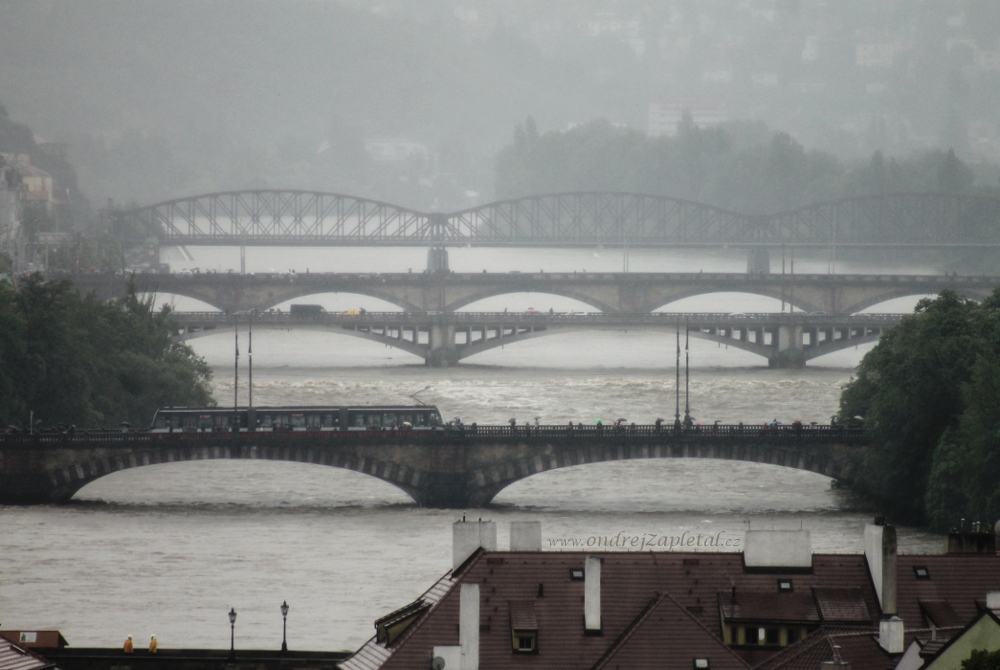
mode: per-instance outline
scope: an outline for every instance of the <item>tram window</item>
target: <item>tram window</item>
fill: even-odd
[[[293,428],[305,428],[307,424],[306,423],[306,415],[299,413],[291,415],[291,425]]]
[[[333,414],[324,414],[323,417],[322,427],[335,427],[338,423],[338,416]]]
[[[382,425],[386,427],[392,427],[397,425],[396,413],[384,413]]]

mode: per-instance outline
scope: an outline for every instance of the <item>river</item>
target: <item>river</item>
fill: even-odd
[[[281,641],[280,603],[288,601],[288,646],[293,649],[354,649],[372,635],[374,619],[413,600],[451,565],[451,523],[461,516],[497,520],[500,546],[505,547],[510,520],[541,520],[545,546],[619,534],[677,536],[686,531],[740,539],[747,528],[809,529],[816,552],[861,552],[863,526],[874,512],[820,475],[765,465],[720,461],[661,460],[598,464],[543,473],[512,485],[487,510],[428,510],[417,508],[395,487],[357,473],[295,463],[218,461],[165,464],[116,473],[86,486],[68,506],[0,507],[0,621],[6,629],[60,629],[73,646],[118,646],[129,633],[140,643],[155,633],[162,647],[227,647],[229,639],[228,609],[236,608],[236,648],[279,648]],[[678,405],[704,422],[825,421],[836,411],[839,392],[867,347],[828,355],[802,370],[772,370],[750,353],[691,340],[689,396],[676,388],[676,340],[672,333],[600,331],[539,338],[486,352],[453,369],[427,369],[414,356],[370,342],[318,333],[258,332],[253,337],[254,404],[433,403],[445,414],[484,424],[538,419],[544,424],[624,418],[641,424],[672,417]],[[693,255],[683,253],[595,250],[517,252],[466,250],[451,253],[454,270],[520,270],[743,271],[746,260],[735,252]],[[414,250],[349,252],[247,249],[247,271],[397,271],[422,267],[424,251]],[[214,392],[222,405],[233,401],[233,338],[225,333],[191,342],[215,369]],[[740,293],[686,300],[664,308],[679,311],[779,311],[781,304]],[[239,269],[237,249],[194,249],[166,256],[175,268]],[[590,309],[574,301],[537,294],[521,294],[487,300],[469,309]],[[942,537],[907,527],[899,529],[901,552],[940,551]],[[309,299],[333,309],[388,307],[370,298],[330,295]],[[796,259],[796,271],[875,271],[819,259]],[[246,331],[241,333],[240,403],[248,394]],[[204,307],[191,300],[158,296],[184,310]],[[916,297],[880,307],[884,311],[908,311]],[[906,272],[934,272],[933,268],[908,268]]]

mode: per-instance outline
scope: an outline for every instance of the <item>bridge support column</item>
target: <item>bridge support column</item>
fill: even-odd
[[[458,353],[456,347],[455,328],[454,324],[445,324],[437,321],[431,326],[429,334],[429,349],[425,359],[425,365],[433,367],[448,367],[458,363]]]
[[[747,270],[747,274],[770,274],[770,259],[768,250],[763,248],[753,248],[748,251]]]
[[[447,249],[443,247],[433,247],[428,250],[427,259],[427,271],[431,273],[443,272],[446,273],[449,271],[449,262]]]
[[[803,327],[799,325],[786,325],[778,326],[777,337],[777,345],[774,350],[776,352],[768,357],[769,368],[800,368],[805,366],[806,360],[803,342]]]

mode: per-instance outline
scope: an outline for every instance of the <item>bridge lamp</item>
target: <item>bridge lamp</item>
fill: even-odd
[[[237,614],[232,606],[228,615],[231,626],[231,645],[229,657],[230,662],[235,660],[234,637],[234,631]]]
[[[289,607],[286,601],[283,601],[282,606],[281,604],[280,609],[283,619],[283,637],[281,649],[282,652],[287,652],[286,632],[287,616],[289,609]]]

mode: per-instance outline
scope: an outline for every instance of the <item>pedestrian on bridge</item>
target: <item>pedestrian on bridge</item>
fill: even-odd
[[[126,654],[132,654],[134,650],[132,636],[128,635],[124,643],[123,648],[123,652]]]
[[[151,635],[148,649],[149,653],[153,654],[157,654],[158,644],[155,635]]]

